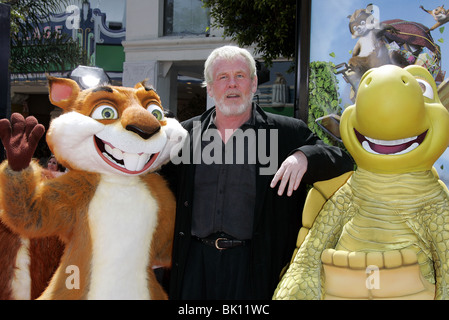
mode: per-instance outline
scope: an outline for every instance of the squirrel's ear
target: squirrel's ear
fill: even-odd
[[[146,91],[153,90],[155,89],[150,85],[147,84],[148,79],[146,79],[136,84],[134,87],[136,89],[144,88]]]
[[[49,88],[49,98],[51,103],[67,111],[70,110],[73,103],[76,99],[80,91],[78,84],[74,80],[63,78],[49,77],[48,76]]]

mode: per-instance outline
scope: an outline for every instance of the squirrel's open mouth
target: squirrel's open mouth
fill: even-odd
[[[155,160],[160,153],[153,154],[141,153],[138,154],[125,152],[115,147],[111,144],[95,136],[94,135],[94,140],[97,152],[101,156],[103,160],[111,166],[125,173],[132,174],[138,174],[148,169]]]
[[[405,154],[417,148],[423,141],[426,136],[427,131],[417,136],[412,137],[403,139],[393,140],[380,140],[371,138],[363,135],[355,129],[354,130],[357,138],[365,150],[373,154],[390,155],[398,155]]]

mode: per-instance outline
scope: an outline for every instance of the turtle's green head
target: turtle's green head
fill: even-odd
[[[355,104],[345,109],[341,119],[340,130],[343,142],[359,167],[377,173],[400,173],[430,170],[435,162],[449,145],[449,113],[439,100],[436,85],[431,75],[425,68],[418,66],[410,66],[403,68],[391,65],[386,65],[381,67],[372,69],[366,72],[360,82]]]

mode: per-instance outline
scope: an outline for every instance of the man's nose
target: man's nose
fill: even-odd
[[[237,86],[237,82],[235,78],[234,77],[230,77],[228,82],[228,86],[231,87],[233,87]]]

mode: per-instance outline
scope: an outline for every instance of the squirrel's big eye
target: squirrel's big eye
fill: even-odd
[[[434,92],[432,86],[426,81],[422,79],[418,78],[415,80],[417,80],[423,92],[423,96],[428,98],[432,100],[434,99]]]
[[[150,104],[147,108],[147,109],[156,119],[160,121],[161,120],[164,118],[164,114],[162,108],[155,104]]]
[[[117,110],[113,107],[108,105],[101,105],[97,107],[96,107],[90,116],[94,119],[99,120],[114,120],[118,118],[118,114]]]

